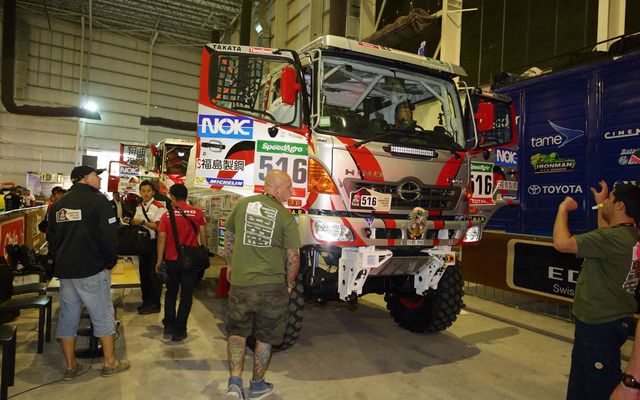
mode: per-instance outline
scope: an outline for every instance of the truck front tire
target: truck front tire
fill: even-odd
[[[464,293],[462,275],[458,265],[447,267],[438,285],[438,288],[433,296],[406,295],[394,293],[386,293],[385,298],[387,308],[395,322],[405,329],[418,333],[434,333],[442,331],[452,325],[464,304],[462,300]]]
[[[272,352],[277,352],[286,350],[293,346],[297,342],[302,328],[304,304],[304,299],[303,295],[304,289],[301,278],[302,273],[300,272],[296,280],[296,285],[290,294],[289,303],[289,311],[287,328],[285,334],[282,344],[273,346],[272,348]],[[247,346],[253,351],[255,350],[256,340],[254,336],[247,337]]]
[[[273,351],[283,351],[293,346],[297,342],[302,328],[304,304],[304,299],[303,295],[304,289],[301,278],[301,274],[299,272],[295,287],[290,294],[288,324],[284,339],[282,345],[274,346]]]

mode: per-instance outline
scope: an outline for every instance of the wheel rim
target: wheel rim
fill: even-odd
[[[417,308],[421,306],[424,300],[424,297],[420,297],[415,300],[413,300],[405,298],[400,298],[400,301],[406,308],[413,309]]]

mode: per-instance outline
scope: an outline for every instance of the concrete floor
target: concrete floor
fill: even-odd
[[[467,308],[449,330],[438,334],[428,335],[414,334],[397,326],[388,315],[382,296],[369,295],[362,298],[355,312],[342,305],[320,307],[306,304],[303,329],[299,342],[291,349],[273,356],[267,377],[277,389],[271,400],[324,399],[464,399],[564,399],[569,369],[573,324],[520,310],[470,296],[464,298]],[[19,399],[110,399],[224,399],[227,377],[225,318],[227,298],[215,298],[217,271],[212,267],[196,292],[188,329],[189,336],[184,343],[175,343],[162,336],[161,314],[141,316],[134,309],[141,302],[138,288],[119,291],[125,297],[117,312],[121,325],[116,343],[116,356],[132,361],[129,372],[108,379],[100,377],[101,359],[80,361],[92,368],[69,383],[61,381],[64,365],[59,343],[46,343],[44,354],[37,354],[37,313],[27,310],[14,322],[18,327],[17,365],[15,386],[9,388],[9,396]],[[251,375],[251,360],[247,361],[244,376],[246,388]],[[57,295],[54,294],[54,331],[58,312]],[[77,346],[84,347],[89,339],[79,336]],[[630,354],[631,341],[625,345],[623,353]]]

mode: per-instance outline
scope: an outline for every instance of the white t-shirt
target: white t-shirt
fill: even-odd
[[[167,210],[161,202],[152,199],[147,203],[143,203],[139,204],[136,208],[136,212],[134,218],[141,219],[145,221],[148,221],[143,212],[143,207],[150,221],[154,223],[159,223],[161,217]],[[147,227],[143,225],[150,233],[150,237],[152,240],[156,238],[156,231]]]
[[[29,194],[24,196],[25,203],[25,207],[31,207],[35,205],[35,201],[36,201],[35,197],[33,194]]]

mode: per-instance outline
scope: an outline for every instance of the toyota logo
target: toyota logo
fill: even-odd
[[[538,185],[530,185],[528,188],[528,193],[531,195],[538,195],[541,191],[541,187]]]
[[[419,184],[415,182],[411,181],[406,181],[397,187],[397,192],[401,199],[408,201],[415,201],[421,199],[421,189]]]

